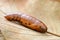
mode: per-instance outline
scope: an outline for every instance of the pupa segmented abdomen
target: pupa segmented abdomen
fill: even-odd
[[[39,20],[33,17],[26,14],[20,13],[22,14],[13,14],[5,16],[6,19],[12,21],[17,21],[26,27],[27,27],[36,31],[43,33],[47,32],[47,28],[45,24]]]

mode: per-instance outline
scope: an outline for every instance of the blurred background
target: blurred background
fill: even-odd
[[[12,13],[12,14],[16,12],[19,12],[20,11],[33,16],[42,21],[47,25],[48,29],[48,31],[52,32],[53,33],[59,34],[60,36],[60,1],[58,0],[0,0],[0,10],[4,11],[7,15],[8,14]],[[37,37],[29,38],[32,36],[27,37],[24,39],[22,39],[21,37],[21,40],[25,40],[26,38],[26,40],[30,39],[28,40],[36,40],[34,39],[38,40],[36,39],[41,40],[39,39],[43,38],[43,34],[41,38],[39,37],[35,38]],[[56,37],[53,37],[51,38],[55,40],[54,38]],[[33,36],[34,33],[31,32]],[[46,36],[45,39],[42,40],[45,40],[47,38]],[[2,12],[0,15],[3,14]],[[1,20],[3,19],[0,19],[0,21]],[[50,38],[48,37],[48,39],[47,40]],[[5,23],[4,25],[6,25]],[[6,28],[5,26],[4,28]],[[3,21],[1,21],[1,22],[2,22]],[[0,23],[0,25],[1,25],[1,24]],[[12,26],[13,26],[13,25],[12,24]],[[12,29],[13,29],[13,28],[12,27]],[[11,29],[10,28],[10,30],[11,30]],[[3,31],[3,33],[4,33],[4,32]],[[6,33],[6,32],[5,31],[5,33]],[[8,34],[9,34],[9,33],[8,32]],[[36,33],[36,35],[37,35],[37,34]],[[23,34],[23,36],[24,36],[24,35]],[[57,39],[58,38],[56,38],[56,39]],[[12,40],[12,39],[11,38],[11,40]]]

